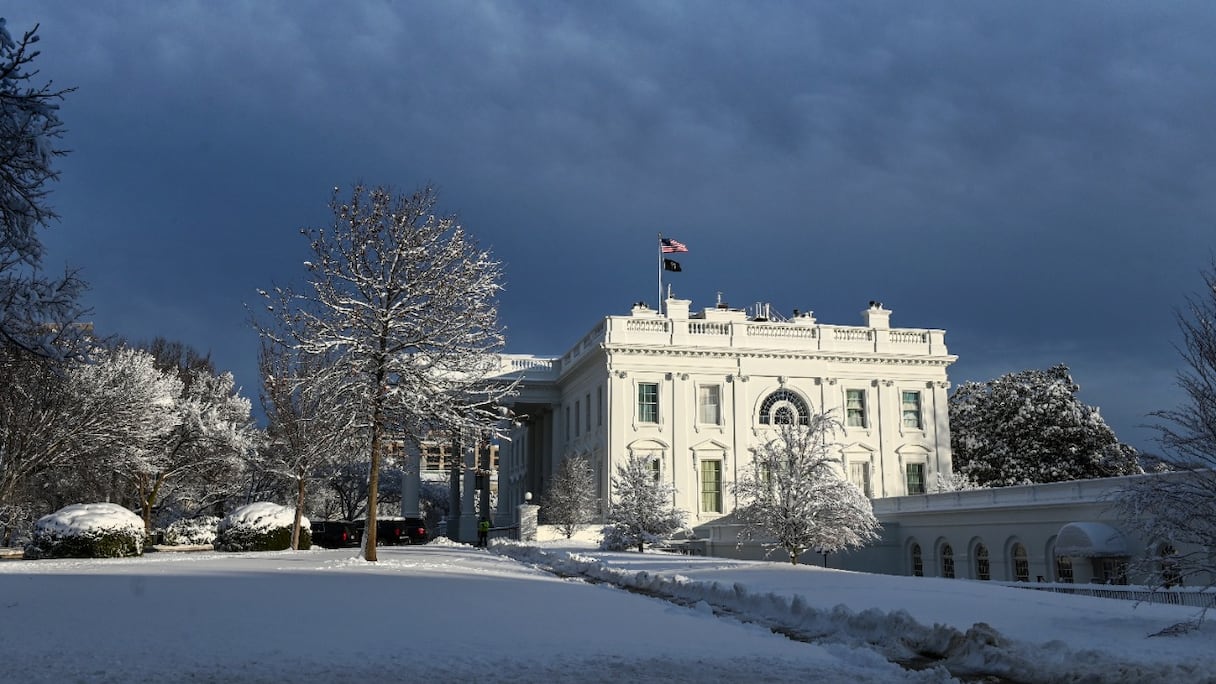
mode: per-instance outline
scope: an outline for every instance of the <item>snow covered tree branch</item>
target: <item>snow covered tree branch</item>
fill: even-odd
[[[359,184],[344,201],[336,189],[330,205],[334,218],[330,228],[303,229],[313,253],[306,265],[309,281],[305,293],[278,288],[272,296],[271,316],[277,316],[282,326],[259,325],[263,335],[280,339],[303,354],[332,359],[333,394],[353,417],[352,427],[370,433],[366,560],[375,561],[375,523],[382,451],[387,437],[416,440],[423,426],[480,432],[500,421],[495,404],[514,387],[494,381],[505,336],[497,320],[497,296],[502,287],[500,263],[479,248],[454,217],[437,215],[437,193],[430,187],[398,197],[384,187],[367,188]]]
[[[1203,274],[1204,289],[1188,298],[1186,306],[1176,316],[1183,339],[1179,352],[1186,366],[1177,373],[1177,383],[1183,394],[1183,403],[1175,408],[1161,410],[1153,413],[1161,454],[1146,458],[1152,476],[1139,479],[1118,497],[1118,505],[1125,519],[1155,544],[1149,557],[1144,562],[1170,565],[1170,572],[1156,573],[1160,584],[1182,583],[1212,586],[1216,583],[1216,558],[1210,551],[1216,547],[1216,264],[1215,260]],[[1170,558],[1159,558],[1161,547],[1174,550]]]
[[[791,563],[796,564],[800,555],[811,549],[825,554],[861,546],[878,537],[879,524],[873,513],[870,502],[857,486],[844,479],[839,460],[833,453],[835,446],[830,440],[842,429],[838,420],[828,412],[811,414],[807,425],[781,424],[770,439],[755,450],[751,469],[733,487],[742,502],[735,514],[746,526],[741,536],[746,539],[759,539],[773,550],[782,548],[788,555]]]
[[[612,481],[614,498],[609,507],[601,545],[606,549],[621,550],[635,546],[641,553],[646,545],[658,543],[684,526],[686,515],[673,505],[674,485],[659,480],[660,474],[650,457],[633,455],[618,467]]]
[[[358,439],[354,415],[334,402],[339,394],[333,385],[337,378],[336,374],[326,372],[329,364],[324,359],[303,354],[297,349],[264,337],[259,358],[262,382],[262,404],[269,423],[270,445],[259,460],[264,467],[295,485],[295,515],[291,544],[293,549],[298,547],[300,527],[306,500],[308,483],[320,473],[331,469]]]
[[[1081,403],[1075,396],[1079,389],[1066,366],[1061,364],[1046,370],[1029,370],[1007,374],[985,383],[970,382],[961,384],[949,398],[949,413],[954,469],[982,488],[1108,477],[1141,472],[1136,450],[1119,442],[1096,408]]]
[[[243,471],[258,442],[259,434],[252,421],[250,400],[240,395],[231,372],[216,373],[208,358],[174,343],[155,341],[150,347],[158,370],[166,377],[176,382],[177,391],[169,402],[172,419],[165,422],[168,428],[149,449],[140,453],[129,453],[115,468],[130,482],[138,497],[146,527],[151,530],[153,508],[171,502],[197,509],[206,504],[228,498],[236,493]]]
[[[54,158],[67,153],[56,145],[64,129],[58,114],[59,104],[74,88],[58,89],[51,84],[33,85],[38,72],[31,67],[39,53],[34,47],[38,41],[37,26],[23,34],[20,40],[14,40],[8,31],[4,19],[0,17],[0,340],[45,355],[58,356],[65,350],[56,338],[74,332],[82,312],[77,302],[86,287],[75,271],[69,270],[60,278],[47,278],[41,271],[43,248],[36,232],[57,217],[48,202],[48,185],[60,176],[53,166]]]
[[[563,460],[549,490],[545,495],[542,504],[547,521],[555,525],[568,539],[594,519],[598,502],[593,471],[586,458],[575,456]]]
[[[143,459],[174,426],[173,402],[181,383],[158,372],[150,354],[131,349],[93,350],[94,363],[78,364],[34,356],[10,346],[0,356],[0,505],[14,504],[13,495],[25,482],[69,466],[78,471],[108,470],[129,459]]]

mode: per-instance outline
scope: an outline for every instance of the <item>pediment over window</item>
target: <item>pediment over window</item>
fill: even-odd
[[[701,442],[691,447],[691,450],[695,452],[708,451],[727,451],[729,446],[717,440],[709,439]]]
[[[667,450],[670,446],[660,440],[652,439],[641,439],[630,443],[626,447],[629,451],[636,452],[659,451]]]
[[[918,444],[905,444],[895,449],[895,452],[899,455],[906,458],[913,457],[928,458],[931,452],[928,448]]]

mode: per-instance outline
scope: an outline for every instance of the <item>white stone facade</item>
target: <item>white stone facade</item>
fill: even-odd
[[[662,479],[675,485],[675,505],[687,512],[691,526],[707,525],[736,508],[731,485],[750,467],[752,450],[768,438],[772,424],[825,409],[834,411],[846,430],[836,436],[845,473],[876,499],[929,491],[938,476],[951,474],[947,400],[947,368],[955,359],[946,348],[943,329],[889,327],[891,312],[875,302],[862,312],[862,326],[821,325],[808,312],[783,321],[720,305],[692,314],[688,300],[668,299],[664,314],[639,304],[626,316],[607,316],[561,358],[504,355],[504,374],[523,377],[514,405],[518,423],[509,445],[503,445],[500,464],[500,510],[505,515],[524,500],[526,491],[541,497],[562,458],[585,456],[596,472],[602,500],[609,501],[614,468],[632,454],[651,458]]]

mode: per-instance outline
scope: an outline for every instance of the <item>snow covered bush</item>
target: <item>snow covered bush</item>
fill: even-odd
[[[142,518],[120,505],[109,503],[71,505],[39,519],[35,524],[31,540],[24,550],[24,557],[28,559],[49,558],[85,558],[139,556],[143,553],[145,534]]]
[[[744,539],[757,539],[771,551],[784,550],[792,564],[797,564],[800,555],[811,550],[826,554],[863,546],[877,539],[880,525],[873,512],[871,502],[858,487],[844,478],[836,454],[835,435],[843,432],[843,427],[830,411],[810,414],[806,425],[781,424],[769,435],[770,439],[755,449],[752,466],[736,483],[734,489],[741,502],[736,514],[745,527],[740,536]]]
[[[220,519],[214,516],[202,516],[195,518],[178,520],[169,525],[164,532],[164,543],[171,546],[190,545],[213,545],[217,536],[217,531]]]
[[[270,502],[255,502],[236,509],[219,523],[214,544],[215,549],[221,551],[254,551],[285,550],[291,548],[292,527],[294,522],[294,509]],[[307,518],[301,518],[300,549],[307,549],[311,547],[310,522]]]
[[[674,488],[671,484],[657,481],[649,457],[631,456],[628,461],[617,466],[617,474],[612,477],[617,499],[610,506],[607,518],[607,524],[602,531],[601,548],[605,550],[623,550],[634,547],[641,553],[645,546],[659,543],[684,526],[685,513],[673,507],[671,501]]]

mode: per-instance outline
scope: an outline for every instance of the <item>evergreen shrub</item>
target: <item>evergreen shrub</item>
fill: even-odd
[[[219,522],[214,545],[215,550],[232,552],[247,551],[270,551],[290,549],[294,509],[269,502],[256,502],[239,508]],[[310,522],[306,517],[301,519],[299,550],[308,550],[311,546]]]
[[[164,531],[164,544],[172,546],[201,545],[214,545],[217,535],[220,518],[213,516],[201,516],[196,518],[178,520],[170,524]]]
[[[24,557],[28,559],[53,558],[97,558],[138,556],[143,554],[145,534],[142,518],[123,507],[109,502],[92,504],[74,504],[41,518],[35,523],[31,539],[24,549]]]

